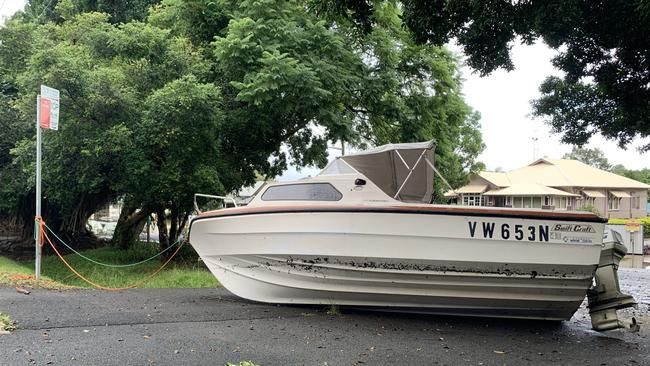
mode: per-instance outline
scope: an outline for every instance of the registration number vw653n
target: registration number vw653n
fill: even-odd
[[[485,222],[469,221],[468,224],[469,233],[472,238],[499,239],[506,240],[529,241],[549,242],[549,225],[531,225]]]

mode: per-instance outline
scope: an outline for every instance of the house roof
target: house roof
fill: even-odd
[[[593,167],[576,160],[543,158],[539,159],[527,166],[504,173],[500,172],[481,172],[477,175],[497,187],[507,187],[524,184],[537,184],[549,187],[607,188],[620,189],[650,189],[650,185]]]
[[[574,194],[557,189],[548,187],[541,184],[533,183],[522,183],[520,184],[514,184],[505,188],[492,190],[484,193],[485,196],[519,196],[523,195],[530,196],[579,196]]]
[[[489,182],[496,186],[501,187],[508,187],[511,183],[506,172],[495,172],[483,171],[478,173],[479,176]]]
[[[514,183],[538,183],[552,187],[599,187],[633,189],[649,189],[650,185],[609,172],[595,168],[576,160],[543,158],[536,161],[527,166],[507,173],[510,180]]]
[[[487,185],[466,185],[454,191],[456,194],[467,193],[482,193],[486,191],[488,187]]]

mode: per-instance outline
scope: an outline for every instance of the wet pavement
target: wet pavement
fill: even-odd
[[[113,293],[89,290],[55,291],[36,290],[29,295],[18,294],[13,288],[0,288],[0,310],[9,314],[17,321],[18,330],[9,335],[0,335],[0,365],[63,364],[141,365],[146,364],[173,365],[222,365],[226,362],[249,360],[265,365],[393,365],[397,364],[456,365],[650,365],[650,271],[622,269],[618,272],[623,290],[634,295],[640,308],[618,311],[621,318],[636,317],[642,328],[638,333],[621,330],[602,333],[592,331],[585,303],[569,322],[547,322],[386,313],[342,309],[340,314],[328,314],[325,307],[279,306],[255,303],[237,298],[223,289],[142,289]]]

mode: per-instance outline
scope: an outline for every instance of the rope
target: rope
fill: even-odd
[[[50,239],[46,232],[44,236],[48,243],[52,248],[59,258],[66,266],[71,271],[78,277],[85,282],[99,289],[110,291],[120,291],[135,288],[148,281],[160,272],[176,255],[186,242],[184,240],[181,244],[167,260],[164,264],[155,271],[140,281],[128,286],[116,288],[103,286],[92,281],[83,276],[70,265],[60,253]]]
[[[36,235],[38,235],[40,239],[39,242],[39,246],[41,250],[44,244],[44,229],[45,223],[41,216],[35,216],[35,221],[38,225],[38,232],[35,232],[34,238],[36,239]]]
[[[41,228],[44,226],[58,241],[71,251],[88,261],[101,266],[112,268],[120,268],[131,267],[139,265],[145,263],[158,257],[173,248],[177,244],[182,241],[180,238],[163,250],[153,256],[138,262],[127,264],[111,264],[99,262],[93,259],[88,257],[77,251],[63,241],[60,237],[56,235],[53,230],[46,225],[41,219],[42,224]],[[41,238],[41,245],[43,245],[43,241]]]

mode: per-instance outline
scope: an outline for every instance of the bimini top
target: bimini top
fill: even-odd
[[[366,177],[370,180],[389,196],[404,202],[413,202],[432,203],[434,172],[434,159],[435,141],[418,143],[389,144],[337,158],[321,171],[318,175],[349,174],[358,173]]]

